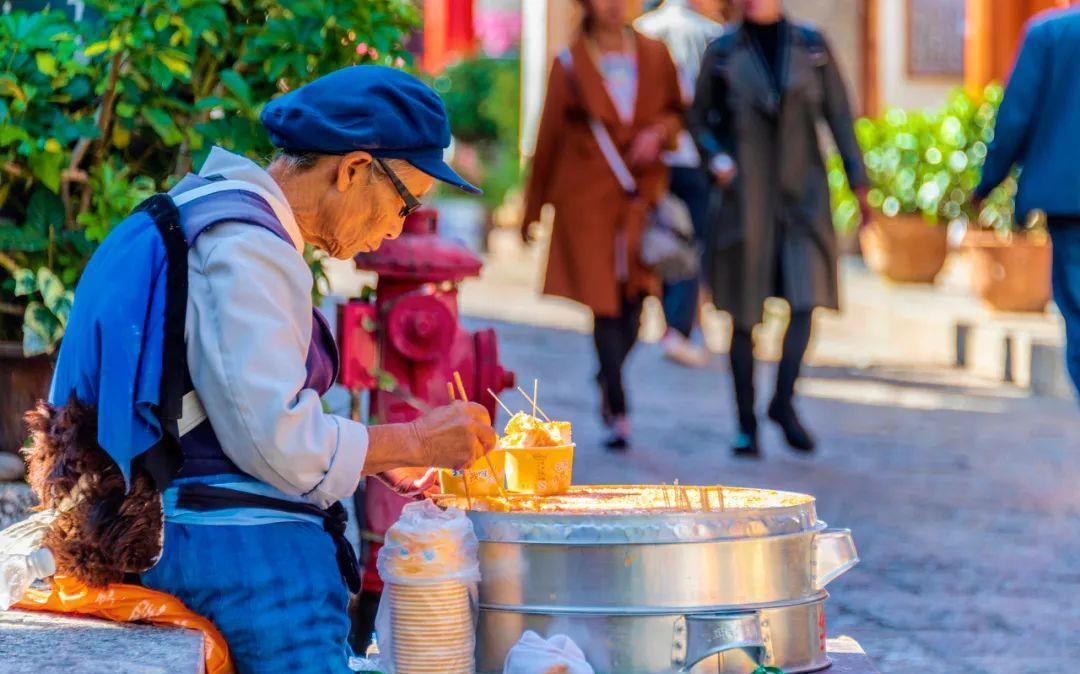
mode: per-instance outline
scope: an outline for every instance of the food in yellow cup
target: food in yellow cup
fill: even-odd
[[[496,448],[485,457],[479,459],[467,469],[456,471],[445,469],[440,469],[439,473],[441,492],[447,494],[453,494],[457,496],[482,497],[499,495],[499,488],[505,472],[504,462],[506,453]],[[467,481],[468,491],[465,490]]]
[[[504,436],[500,439],[499,448],[551,447],[564,446],[572,443],[571,423],[560,421],[545,421],[523,412],[519,412],[511,417],[504,430]]]
[[[512,448],[506,449],[505,468],[507,488],[509,492],[533,494],[546,496],[567,493],[572,483],[574,444],[556,446]]]
[[[544,421],[534,416],[522,412],[512,416],[505,429],[505,434],[499,441],[499,448],[505,452],[505,469],[507,490],[511,492],[541,495],[552,495],[565,493],[571,486],[574,448],[570,423],[561,421]]]

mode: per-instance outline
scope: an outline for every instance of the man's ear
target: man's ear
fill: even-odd
[[[373,160],[372,155],[366,151],[358,150],[342,156],[338,164],[335,182],[337,189],[342,192],[346,191],[352,186],[363,182]]]

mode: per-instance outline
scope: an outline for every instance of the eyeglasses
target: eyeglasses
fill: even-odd
[[[412,194],[401,180],[390,168],[384,160],[380,158],[374,158],[375,161],[386,174],[397,192],[404,203],[399,212],[399,216],[403,218],[408,216],[417,210],[422,206],[421,202]]]

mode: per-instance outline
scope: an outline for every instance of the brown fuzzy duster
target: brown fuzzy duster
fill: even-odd
[[[41,502],[39,508],[60,510],[43,543],[53,553],[59,573],[72,576],[91,586],[99,587],[123,580],[126,573],[142,572],[153,566],[161,550],[163,512],[160,493],[147,473],[136,470],[128,493],[121,470],[97,443],[97,409],[72,398],[68,404],[58,407],[42,401],[26,415],[32,438],[32,445],[25,450],[28,466],[28,481]]]

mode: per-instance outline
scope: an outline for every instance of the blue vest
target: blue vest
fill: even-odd
[[[225,222],[238,222],[262,227],[292,245],[292,240],[267,202],[254,193],[240,190],[229,190],[197,198],[179,207],[180,224],[189,247],[194,246],[199,236],[215,225]],[[180,439],[183,462],[177,477],[181,478],[223,474],[244,474],[225,454],[208,418]],[[333,334],[325,317],[318,309],[313,309],[311,339],[306,362],[307,376],[304,387],[315,390],[320,396],[326,393],[337,378],[339,363],[338,353]],[[188,191],[211,183],[211,179],[189,174],[168,193],[175,198]],[[194,388],[188,376],[186,391]],[[258,336],[236,335],[239,340]]]

